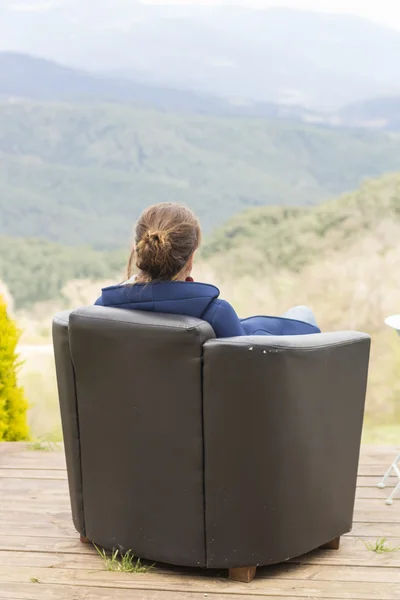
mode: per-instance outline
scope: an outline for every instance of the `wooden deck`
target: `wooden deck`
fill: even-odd
[[[377,554],[367,549],[363,541],[373,541],[386,536],[391,547],[400,546],[400,498],[391,507],[384,504],[389,490],[379,490],[376,485],[396,453],[396,448],[364,447],[362,453],[353,532],[342,540],[340,551],[318,551],[280,566],[260,569],[256,578],[250,585],[227,581],[225,572],[204,572],[200,570],[178,569],[158,566],[148,574],[130,574],[106,571],[94,548],[80,543],[71,521],[63,451],[42,452],[29,449],[23,444],[4,444],[0,445],[0,600],[105,600],[203,600],[242,600],[254,597],[271,599],[318,599],[385,600],[400,599],[400,551]]]

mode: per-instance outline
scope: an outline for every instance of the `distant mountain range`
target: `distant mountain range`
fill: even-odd
[[[161,109],[169,110],[217,113],[225,107],[226,101],[193,92],[149,84],[136,82],[120,78],[90,74],[86,72],[62,66],[52,61],[16,53],[0,52],[0,95],[7,98],[25,98],[48,101],[62,101],[82,103],[101,103],[112,102],[133,104]]]
[[[134,0],[50,0],[30,3],[17,0],[3,0],[0,4],[0,49],[42,56],[74,67],[161,86],[174,87],[224,97],[232,101],[268,102],[304,106],[308,109],[336,111],[345,105],[381,95],[385,96],[400,93],[400,33],[354,16],[332,15],[285,9],[257,10],[242,7],[146,5]]]
[[[23,54],[7,52],[0,52],[0,97],[11,99],[25,98],[46,101],[61,101],[81,104],[86,103],[97,104],[111,102],[122,104],[131,104],[140,107],[183,113],[210,114],[217,116],[248,116],[281,117],[302,114],[303,109],[292,108],[270,103],[258,103],[237,104],[218,97],[164,85],[158,85],[116,76],[97,74],[62,66],[52,61]]]
[[[235,103],[223,98],[181,89],[97,74],[66,67],[49,60],[16,53],[0,52],[0,98],[16,101],[18,98],[54,102],[67,102],[78,104],[118,103],[182,114],[199,114],[226,117],[243,117],[293,120],[330,127],[361,128],[392,130],[400,130],[400,96],[376,98],[352,104],[338,111],[320,112],[297,106],[280,105],[275,103]]]
[[[377,129],[396,130],[400,130],[400,94],[399,96],[379,97],[350,105],[341,110],[338,115],[340,122],[346,126],[359,127],[368,127]]]

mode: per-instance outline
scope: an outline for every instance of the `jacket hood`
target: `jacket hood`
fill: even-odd
[[[102,290],[102,302],[104,306],[167,313],[189,315],[201,319],[211,302],[219,297],[220,291],[215,287],[208,284],[192,282],[162,282],[147,284],[125,284],[107,287]]]

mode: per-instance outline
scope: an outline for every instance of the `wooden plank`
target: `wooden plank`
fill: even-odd
[[[364,443],[361,447],[360,455],[361,459],[365,459],[367,457],[374,459],[388,454],[391,455],[395,455],[400,453],[400,445],[378,445],[372,444],[368,445]]]
[[[57,451],[51,451],[47,452],[43,451],[34,451],[4,453],[0,454],[0,468],[5,469],[51,469],[66,469],[65,455],[63,450]]]
[[[6,512],[2,513],[0,505],[0,535],[25,535],[32,536],[45,534],[54,537],[70,537],[76,534],[73,526],[71,517],[68,510],[62,511],[53,514],[39,511],[26,514],[22,511]],[[359,518],[356,514],[353,524],[352,531],[348,534],[351,536],[365,537],[365,535],[371,535],[379,537],[400,537],[400,524],[398,521],[392,524],[390,515],[385,520],[372,516],[367,521],[364,515]]]
[[[0,478],[23,479],[38,479],[59,480],[57,479],[66,480],[67,478],[67,472],[63,469],[56,469],[18,468],[0,468]],[[364,487],[373,487],[377,485],[385,472],[384,469],[379,471],[376,475],[372,474],[361,474],[358,478],[357,484]],[[393,483],[395,483],[395,479],[393,477]]]
[[[296,565],[288,564],[272,567],[266,567],[259,569],[258,576],[264,578],[275,578],[281,580],[285,580],[330,582],[334,581],[336,582],[387,583],[400,584],[400,569],[396,567],[386,567],[373,566],[359,566],[355,567],[351,566],[309,565],[300,564]]]
[[[77,534],[71,520],[70,523],[49,523],[35,525],[31,523],[24,526],[17,522],[6,524],[0,524],[0,538],[3,537],[19,536],[24,537],[50,537],[70,539],[76,539]]]
[[[60,509],[58,505],[56,506],[52,505],[48,507],[44,508],[40,505],[34,505],[30,502],[28,502],[24,505],[17,505],[7,508],[5,503],[1,502],[0,520],[3,518],[4,520],[17,518],[23,521],[27,521],[31,520],[35,522],[36,518],[43,521],[50,520],[55,517],[61,518],[66,521],[71,521],[71,513],[68,506],[66,510]]]
[[[65,521],[62,520],[44,521],[37,523],[34,522],[22,523],[15,519],[12,523],[0,522],[0,538],[13,536],[20,537],[44,537],[70,539],[74,540],[77,536],[77,534],[71,520]],[[353,530],[347,535],[352,538],[367,538],[372,540],[384,537],[392,539],[400,538],[400,524],[382,523],[377,522],[373,523],[367,522],[357,522],[353,524]]]
[[[379,499],[358,499],[355,503],[355,509],[361,511],[369,512],[373,512],[376,510],[381,510],[385,514],[392,514],[396,518],[396,513],[398,512],[396,509],[396,504],[389,506],[384,503]],[[398,506],[400,506],[400,495],[399,500]]]
[[[361,499],[374,498],[380,500],[384,505],[386,500],[389,495],[392,488],[388,487],[383,489],[380,489],[376,487],[364,487],[362,488],[357,488],[356,495],[356,499]],[[400,501],[400,495],[399,497],[399,503]]]
[[[0,469],[37,470],[62,470],[66,468],[65,457],[62,447],[59,451],[52,451],[48,452],[38,451],[14,451],[0,452]],[[381,477],[395,457],[400,452],[400,448],[396,448],[391,451],[386,451],[385,454],[379,456],[375,453],[369,456],[361,454],[359,472],[361,476]],[[18,450],[19,444],[15,444]]]
[[[58,584],[54,585],[29,583],[21,583],[17,584],[4,584],[0,590],[0,600],[203,600],[209,596],[202,593],[190,592],[176,592],[140,590],[112,589],[97,587],[82,587],[76,588],[64,587]],[[246,585],[240,594],[213,594],[208,600],[238,600],[252,597],[246,590]],[[260,596],[273,600],[281,600],[281,596],[275,597],[269,595],[267,596]],[[285,598],[287,600],[298,600],[295,596]]]
[[[23,507],[29,505],[33,508],[40,506],[47,510],[53,509],[56,502],[61,510],[69,509],[70,505],[70,500],[68,490],[64,489],[42,492],[36,489],[32,490],[27,489],[24,493],[16,494],[12,491],[6,490],[0,484],[0,505],[1,509],[8,510],[14,509],[19,510]],[[358,488],[356,495],[356,500],[365,499],[374,499],[380,502],[380,507],[386,507],[386,500],[392,489],[389,487],[382,490],[377,488]],[[400,507],[400,493],[398,499],[394,504],[392,508],[396,509],[397,503]]]
[[[29,461],[31,456],[42,456],[52,454],[63,456],[64,454],[64,448],[62,442],[54,444],[58,448],[56,452],[45,452],[33,450],[31,443],[21,442],[0,442],[0,461],[4,455],[10,457],[10,456],[17,455],[22,458],[26,457]],[[360,463],[379,464],[395,456],[400,453],[400,445],[395,446],[387,445],[362,445],[360,455]]]
[[[365,513],[359,514],[356,513],[353,520],[353,526],[356,526],[358,524],[362,524],[367,522],[371,524],[375,523],[378,524],[384,524],[399,525],[399,519],[397,519],[395,523],[390,516],[391,515],[381,516],[379,514],[375,514],[369,513],[367,516]]]
[[[246,599],[254,597],[243,589],[242,594],[212,594],[212,597],[205,594],[193,592],[184,592],[182,593],[158,591],[150,592],[149,591],[99,588],[76,588],[71,596],[71,590],[58,585],[54,585],[20,584],[16,587],[12,584],[0,590],[0,600],[202,600],[207,597],[211,600],[239,600],[242,598]],[[262,595],[257,597],[266,598],[269,600],[281,600],[281,596]],[[291,596],[285,600],[297,600],[299,597]],[[247,587],[248,585],[242,584]]]
[[[386,453],[379,456],[374,456],[369,457],[361,456],[359,463],[359,467],[364,468],[372,467],[384,469],[389,467],[389,466],[400,452],[400,450]]]
[[[32,538],[43,537],[70,540],[74,541],[78,536],[71,522],[34,524],[34,523],[23,525],[17,521],[14,523],[0,523],[0,540],[12,537]],[[400,537],[400,523],[393,524],[389,523],[366,523],[354,523],[352,531],[347,536],[351,538],[366,538],[370,540],[379,539],[385,537],[394,540]]]
[[[53,467],[42,465],[44,464],[40,464],[34,463],[36,464],[20,466],[22,465],[0,465],[1,469],[7,471],[21,470],[32,471],[38,470],[57,471],[67,471],[65,466],[58,466],[54,465]]]
[[[0,600],[201,600],[206,597],[212,600],[237,600],[241,598],[249,600],[254,597],[263,598],[267,600],[280,600],[284,598],[288,600],[297,600],[302,597],[312,600],[318,600],[325,598],[332,600],[373,600],[367,590],[364,594],[364,587],[359,594],[354,595],[353,589],[347,590],[346,584],[341,586],[340,595],[334,595],[333,589],[327,596],[307,595],[307,591],[294,587],[289,591],[276,595],[258,590],[251,589],[254,585],[240,584],[244,586],[240,592],[231,593],[227,592],[210,594],[201,592],[186,591],[182,592],[161,590],[122,589],[92,586],[88,587],[84,586],[75,587],[71,586],[63,586],[58,584],[29,583],[3,584],[0,590]],[[380,595],[376,596],[376,600],[395,600],[397,596],[387,595],[386,586]]]
[[[76,587],[95,587],[115,589],[141,590],[145,592],[171,592],[176,594],[191,592],[206,594],[232,594],[252,596],[274,596],[289,597],[294,596],[318,598],[335,598],[343,600],[368,600],[385,599],[396,600],[400,599],[399,571],[393,568],[392,580],[388,580],[388,569],[364,569],[358,577],[354,568],[341,569],[338,580],[338,567],[315,568],[311,567],[306,577],[301,579],[296,576],[295,570],[305,573],[303,567],[286,567],[290,577],[276,576],[279,572],[282,576],[285,566],[276,568],[260,569],[261,573],[249,586],[215,577],[216,573],[189,570],[187,575],[162,575],[158,573],[136,574],[91,571],[32,568],[21,567],[12,569],[0,567],[0,590],[4,584],[28,582],[33,578],[46,585],[69,586],[72,597]],[[379,581],[365,581],[362,577],[374,578],[373,572],[379,575]],[[326,574],[317,579],[318,573],[326,572],[327,568],[331,572],[328,580]]]
[[[59,508],[58,501],[64,501],[65,505],[69,508],[69,497],[64,495],[61,500],[57,499],[57,503],[52,503],[44,509],[44,506],[32,501],[26,494],[15,503],[2,495],[0,499],[3,516],[8,519],[14,516],[19,516],[21,512],[25,515],[34,518],[41,515],[46,515],[50,517],[55,514],[65,513],[65,518],[70,518],[70,512]],[[367,521],[373,517],[374,521],[379,518],[384,522],[391,522],[396,523],[400,521],[400,512],[396,508],[400,503],[400,496],[397,502],[390,506],[386,505],[385,500],[385,496],[382,498],[357,498],[355,504],[355,515],[357,520]],[[36,490],[36,495],[32,496],[34,500],[40,500],[40,492]],[[50,500],[53,499],[53,494],[49,494],[46,499]],[[0,490],[2,489],[0,483]]]
[[[69,569],[90,571],[100,570],[104,570],[104,566],[102,560],[98,555],[95,549],[89,546],[88,551],[83,553],[67,553],[58,551],[54,552],[40,552],[18,551],[0,550],[0,565],[3,567],[30,567]]]
[[[358,567],[362,566],[377,567],[400,567],[400,551],[378,554],[367,549],[362,540],[351,538],[342,538],[341,547],[340,551],[328,551],[316,550],[302,557],[296,558],[289,561],[290,564],[313,565],[349,566]],[[394,548],[400,546],[400,539],[387,540],[387,544]],[[346,542],[352,542],[351,546],[346,547]],[[357,547],[354,543],[358,543]]]
[[[37,552],[56,553],[93,554],[93,548],[85,544],[81,544],[78,533],[74,532],[70,537],[61,536],[59,537],[46,535],[42,536],[21,535],[20,531],[14,534],[0,534],[0,551],[16,553],[17,551],[26,552],[28,555],[32,552],[32,556]]]
[[[34,485],[30,486],[31,480],[3,479],[1,485],[1,499],[11,503],[23,503],[27,494],[31,498],[42,499],[44,503],[57,501],[58,502],[62,501],[69,502],[69,495],[67,481],[41,480],[34,481]],[[361,499],[374,498],[382,501],[383,505],[394,485],[381,489],[375,486],[358,488],[356,494],[356,499]],[[51,484],[47,489],[42,489],[40,484],[44,482]],[[3,482],[12,483],[17,483],[17,486],[3,485]],[[62,486],[55,485],[51,485],[55,483]],[[400,503],[400,494],[399,496],[399,505]]]
[[[24,502],[27,495],[34,497],[41,497],[44,501],[61,500],[69,501],[69,494],[67,482],[59,480],[33,480],[3,479],[0,484],[1,495],[0,499],[5,501],[16,502]],[[356,497],[358,499],[374,498],[382,501],[385,506],[385,501],[392,490],[394,486],[390,485],[385,488],[381,489],[376,486],[364,487],[357,488]],[[41,483],[50,484],[41,488]],[[400,494],[397,500],[400,506]],[[11,483],[17,483],[18,485],[8,485]],[[32,486],[28,485],[32,482]],[[26,485],[20,485],[22,483]]]
[[[62,470],[56,471],[58,470],[32,469],[6,469],[0,468],[0,479],[4,478],[19,479],[50,479],[59,480],[57,479],[65,480],[67,479],[67,475],[66,471]]]
[[[22,525],[17,521],[13,523],[0,524],[0,548],[5,548],[3,544],[5,540],[12,538],[32,539],[39,538],[49,538],[49,544],[54,540],[75,541],[78,535],[73,526],[72,522],[57,522],[37,524],[30,524]],[[385,537],[393,541],[397,546],[396,540],[400,538],[400,524],[382,523],[354,523],[352,531],[346,537],[360,539],[376,540]],[[18,539],[14,545],[19,543]]]
[[[71,515],[69,509],[64,511],[56,512],[52,510],[48,512],[39,509],[35,512],[31,511],[26,513],[22,510],[18,511],[5,511],[4,512],[0,504],[0,527],[13,525],[27,528],[31,527],[42,528],[53,525],[66,529],[71,529],[72,525]]]
[[[41,502],[39,497],[27,498],[23,501],[13,503],[11,502],[0,501],[0,525],[13,523],[26,526],[33,525],[44,525],[57,522],[70,523],[71,519],[69,499],[64,499],[54,507],[55,502]],[[359,499],[356,504],[354,515],[354,523],[387,523],[400,524],[400,511],[396,509],[398,505],[395,503],[391,506],[386,505],[384,499]]]
[[[390,445],[368,444],[362,444],[360,454],[361,457],[369,456],[373,458],[374,457],[389,453],[390,454],[396,453],[400,453],[400,445]],[[10,453],[14,452],[19,454],[29,449],[32,444],[29,442],[0,442],[0,455],[2,451],[5,453]],[[63,446],[62,442],[59,442],[60,447],[64,447]]]
[[[4,551],[9,550],[13,552],[21,551],[26,551],[28,556],[36,552],[53,553],[92,554],[95,552],[92,547],[79,542],[79,536],[75,531],[72,537],[31,536],[22,535],[20,530],[19,534],[0,536],[0,550]],[[353,555],[356,560],[360,559],[361,555],[365,556],[365,560],[374,561],[377,555],[371,552],[365,553],[365,546],[361,540],[346,535],[342,540],[341,548],[338,552],[326,551],[318,551],[308,559],[315,563],[328,561],[328,564],[336,564],[339,557],[344,556],[347,562]],[[388,566],[394,566],[400,558],[400,553],[395,555],[391,554],[381,555],[382,559],[379,564],[383,561],[397,561]],[[395,538],[391,538],[390,543],[394,546],[400,545],[400,541]]]
[[[68,484],[67,480],[41,479],[36,480],[34,479],[29,479],[3,478],[0,483],[1,491],[12,492],[19,495],[30,492],[48,492],[46,493],[59,492],[68,493]]]
[[[359,476],[357,480],[357,487],[370,487],[372,488],[377,486],[382,477],[368,476]],[[384,473],[383,471],[382,476]]]
[[[400,538],[400,524],[396,523],[395,524],[389,523],[371,522],[354,522],[352,530],[348,535],[349,537],[379,539],[384,537],[393,539]]]
[[[397,504],[395,503],[389,507],[384,500],[376,499],[359,499],[355,501],[354,520],[355,523],[368,521],[369,522],[381,522],[400,523],[400,512],[397,508]],[[400,505],[400,498],[399,500],[399,507]]]
[[[29,460],[26,458],[22,458],[16,455],[6,460],[0,460],[0,469],[5,470],[42,470],[66,470],[65,458],[49,452],[50,453],[36,453],[41,455],[39,456],[34,456]],[[388,457],[386,461],[376,464],[360,463],[358,473],[361,476],[367,476],[379,478],[382,477],[389,467],[395,456]]]
[[[2,496],[6,495],[15,496],[21,499],[22,495],[28,493],[32,494],[39,493],[42,495],[56,495],[61,496],[67,494],[69,497],[68,484],[67,480],[32,480],[9,478],[4,478],[1,482],[1,486]]]
[[[374,477],[379,481],[383,476],[388,469],[390,465],[393,461],[395,457],[393,455],[387,462],[383,462],[379,465],[361,464],[359,465],[358,474],[359,476],[363,476]]]
[[[45,537],[55,539],[74,540],[78,535],[72,523],[73,522],[56,521],[36,524],[32,523],[22,524],[16,521],[9,523],[0,523],[0,540],[22,537],[28,538]],[[345,536],[350,538],[374,540],[383,538],[387,538],[394,541],[400,538],[400,524],[382,523],[354,523],[351,532]]]
[[[45,493],[41,495],[40,492],[27,492],[23,497],[12,495],[6,492],[4,493],[0,485],[0,492],[3,496],[0,500],[0,506],[2,510],[7,511],[12,509],[16,510],[20,510],[28,505],[35,509],[41,507],[47,510],[53,510],[56,503],[59,510],[65,510],[70,508],[70,501],[69,497],[66,493],[50,494]]]
[[[28,538],[25,543],[25,538],[15,537],[5,540],[0,539],[0,566],[27,566],[52,567],[56,566],[63,569],[85,569],[98,567],[101,562],[95,549],[91,546],[81,544],[78,539],[72,540],[45,538]],[[345,537],[342,541],[340,551],[329,551],[317,550],[302,557],[293,559],[288,563],[306,565],[326,565],[354,566],[393,567],[400,568],[400,552],[394,552],[379,554],[368,550],[361,540]],[[387,541],[392,547],[400,546],[400,540]]]

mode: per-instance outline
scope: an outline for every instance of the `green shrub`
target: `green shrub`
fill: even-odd
[[[16,325],[12,319],[8,316],[5,302],[0,295],[0,441],[15,441],[28,439],[29,433],[26,416],[28,405],[22,388],[18,386],[17,380],[18,358],[16,353],[16,349],[19,337],[19,332]]]

